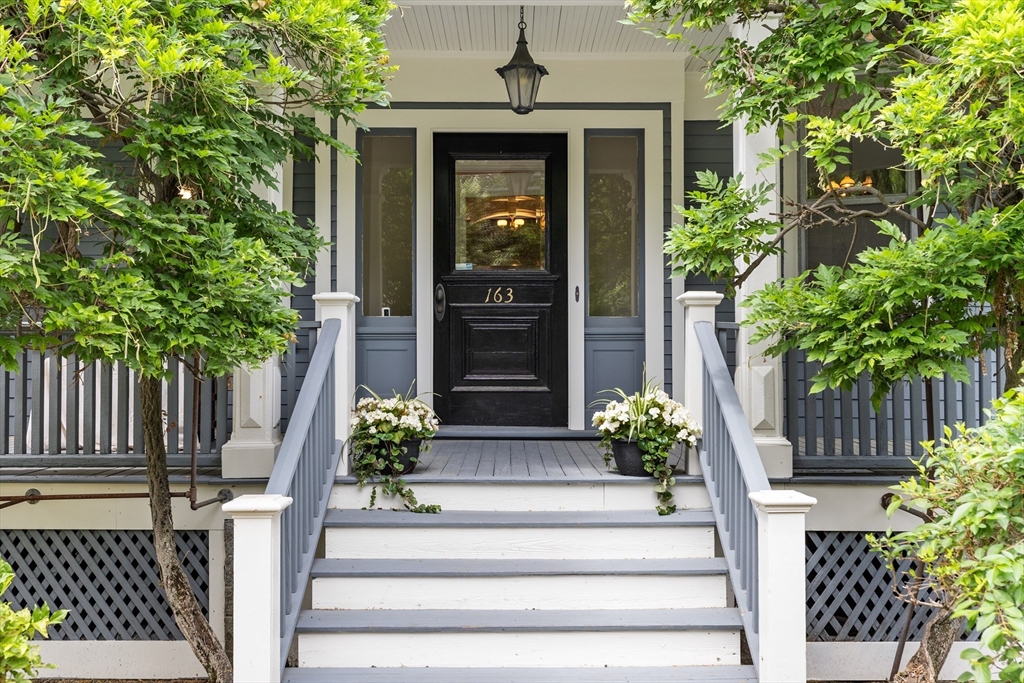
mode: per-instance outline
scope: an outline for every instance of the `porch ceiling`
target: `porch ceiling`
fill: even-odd
[[[610,58],[625,56],[666,58],[675,57],[685,60],[687,70],[699,68],[699,61],[692,56],[692,48],[721,42],[725,33],[694,33],[682,41],[671,41],[649,35],[637,28],[619,23],[627,14],[621,1],[589,0],[586,4],[563,0],[559,4],[547,3],[526,6],[527,38],[534,56]],[[399,7],[384,27],[388,47],[395,52],[430,53],[434,56],[453,55],[470,56],[497,55],[510,56],[515,46],[519,5],[485,4],[476,0],[461,0],[454,4],[431,4],[417,0],[398,0]]]

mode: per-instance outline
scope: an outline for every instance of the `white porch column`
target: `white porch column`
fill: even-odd
[[[245,495],[223,505],[223,511],[234,519],[234,649],[233,658],[234,680],[250,683],[279,683],[281,679],[281,644],[280,640],[281,606],[281,514],[292,502],[291,498],[279,495]]]
[[[759,680],[765,683],[806,683],[805,528],[805,515],[817,500],[793,490],[752,491],[748,496],[757,509],[758,531],[758,588]]]
[[[682,380],[683,392],[676,391],[677,396],[682,396],[682,402],[690,413],[703,428],[704,423],[703,408],[703,361],[693,324],[704,321],[714,323],[716,306],[724,299],[724,294],[707,291],[689,291],[677,297],[677,301],[683,306],[685,331],[684,338],[683,375]],[[688,456],[687,473],[699,472],[699,456],[693,448]]]
[[[356,313],[355,305],[360,299],[353,294],[342,292],[322,292],[312,296],[318,307],[318,319],[322,321],[333,318],[341,319],[341,329],[335,350],[336,424],[336,438],[344,442],[350,436],[350,425],[355,391]],[[346,446],[342,453],[338,471],[339,475],[349,474],[350,465]]]
[[[270,477],[277,453],[281,443],[280,424],[281,378],[279,357],[273,356],[258,367],[237,367],[232,376],[232,387],[234,399],[232,414],[232,432],[229,440],[221,449],[222,477],[227,478]],[[258,182],[253,188],[254,194],[272,203],[279,211],[285,204],[285,193],[290,194],[290,174],[286,173],[285,164],[278,164],[273,169],[276,185],[271,187]]]
[[[278,356],[274,356],[257,367],[238,367],[233,374],[233,421],[230,439],[221,448],[222,476],[226,478],[269,477],[273,469],[276,456],[282,440],[280,432],[280,417],[281,376]]]
[[[784,394],[781,358],[765,356],[766,342],[755,344],[749,340],[755,329],[741,326],[737,334],[735,383],[742,407],[754,434],[756,444],[769,477],[787,477],[792,475],[792,445],[783,435],[783,402]],[[753,134],[746,134],[744,120],[733,124],[733,152],[734,174],[742,174],[744,188],[763,182],[778,188],[779,176],[777,164],[758,170],[761,162],[757,155],[779,145],[775,129],[765,128]],[[781,272],[781,259],[770,254],[742,284],[736,294],[736,320],[742,322],[748,312],[741,302],[752,293],[779,279]],[[760,24],[745,26],[733,24],[732,35],[755,45],[769,35],[768,27]],[[756,216],[773,220],[779,209],[776,201],[761,208]],[[746,264],[740,264],[741,271]]]

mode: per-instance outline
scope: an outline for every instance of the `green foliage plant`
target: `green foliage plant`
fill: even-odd
[[[44,605],[16,610],[6,601],[0,601],[0,683],[21,683],[33,680],[39,668],[53,668],[52,665],[44,665],[39,654],[38,647],[31,644],[31,640],[36,633],[44,637],[48,637],[48,628],[63,621],[68,613],[65,609],[51,613],[49,606]],[[11,566],[4,558],[0,557],[0,596],[5,593],[13,581],[15,575]]]
[[[680,28],[707,30],[737,22],[731,38],[703,50],[710,91],[723,97],[722,118],[752,133],[768,128],[787,141],[763,156],[763,163],[807,163],[821,196],[803,201],[781,196],[782,212],[772,216],[766,206],[776,198],[768,187],[703,174],[682,215],[685,221],[671,230],[664,245],[678,275],[705,273],[733,292],[770,255],[778,253],[784,235],[793,230],[829,230],[871,221],[893,240],[889,245],[855,253],[853,240],[843,266],[817,269],[766,287],[745,299],[744,323],[760,328],[756,340],[773,340],[769,354],[800,347],[823,366],[814,387],[849,387],[864,372],[871,374],[876,399],[903,377],[964,376],[963,360],[987,349],[1001,348],[1008,386],[1020,386],[1024,347],[1019,339],[1024,313],[1024,125],[1019,94],[1024,88],[1024,2],[1017,0],[930,0],[910,3],[797,0],[632,0],[630,20],[667,39],[682,39]],[[906,197],[889,196],[873,185],[838,186],[831,175],[850,162],[854,140],[899,150],[904,159],[899,174],[913,173],[917,184]],[[870,198],[871,206],[850,200]],[[896,221],[910,227],[897,232]]]
[[[601,436],[605,464],[610,468],[612,443],[616,441],[635,442],[641,450],[644,469],[658,480],[655,489],[658,501],[656,509],[660,516],[676,512],[671,488],[675,483],[674,473],[675,465],[669,462],[671,449],[681,442],[687,448],[695,447],[701,429],[683,406],[669,397],[656,382],[645,378],[643,389],[631,395],[618,388],[604,391],[618,396],[618,400],[612,399],[599,400],[605,407],[593,415],[592,422]]]
[[[934,605],[947,612],[952,619],[965,618],[968,627],[981,633],[979,646],[966,649],[961,656],[969,662],[971,670],[959,679],[965,681],[1020,683],[1024,678],[1024,390],[1018,389],[995,401],[988,421],[981,427],[970,429],[959,426],[960,436],[954,440],[948,427],[941,445],[928,444],[926,456],[918,465],[918,475],[892,488],[897,492],[888,508],[890,515],[902,506],[920,511],[931,520],[909,531],[871,538],[872,547],[893,562],[912,556],[925,562],[925,584],[933,587]]]
[[[398,475],[403,469],[399,457],[407,453],[408,441],[421,440],[420,453],[429,452],[431,441],[438,431],[439,421],[432,409],[415,395],[412,387],[404,394],[395,393],[392,398],[383,399],[367,387],[363,388],[372,395],[358,401],[352,421],[350,444],[354,473],[360,488],[372,481],[371,495],[368,508],[376,506],[378,485],[385,496],[400,498],[405,509],[417,513],[437,513],[441,511],[440,505],[419,503],[412,490]]]
[[[171,359],[184,363],[194,375],[205,378],[223,375],[242,365],[256,365],[284,350],[293,338],[297,315],[282,299],[284,286],[298,283],[322,245],[317,225],[303,224],[265,198],[278,181],[276,168],[314,153],[308,139],[323,152],[355,153],[316,124],[317,115],[350,124],[369,103],[386,101],[385,82],[391,72],[381,28],[392,6],[385,0],[0,0],[0,297],[0,329],[14,334],[0,334],[0,364],[13,368],[20,349],[45,347],[85,362],[120,362],[138,374],[154,542],[164,590],[180,629],[214,683],[231,681],[231,663],[195,599],[176,554],[167,477],[161,385]]]

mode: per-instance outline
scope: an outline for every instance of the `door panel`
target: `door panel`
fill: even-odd
[[[438,134],[434,137],[435,219],[435,342],[435,404],[441,420],[449,424],[517,426],[567,426],[566,176],[566,139],[564,135],[472,135]]]

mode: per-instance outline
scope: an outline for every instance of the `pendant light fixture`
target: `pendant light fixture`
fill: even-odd
[[[541,78],[549,73],[544,66],[535,63],[528,50],[525,34],[524,8],[520,6],[519,36],[516,49],[509,63],[495,70],[505,81],[512,110],[518,114],[527,114],[533,111],[539,89]]]

